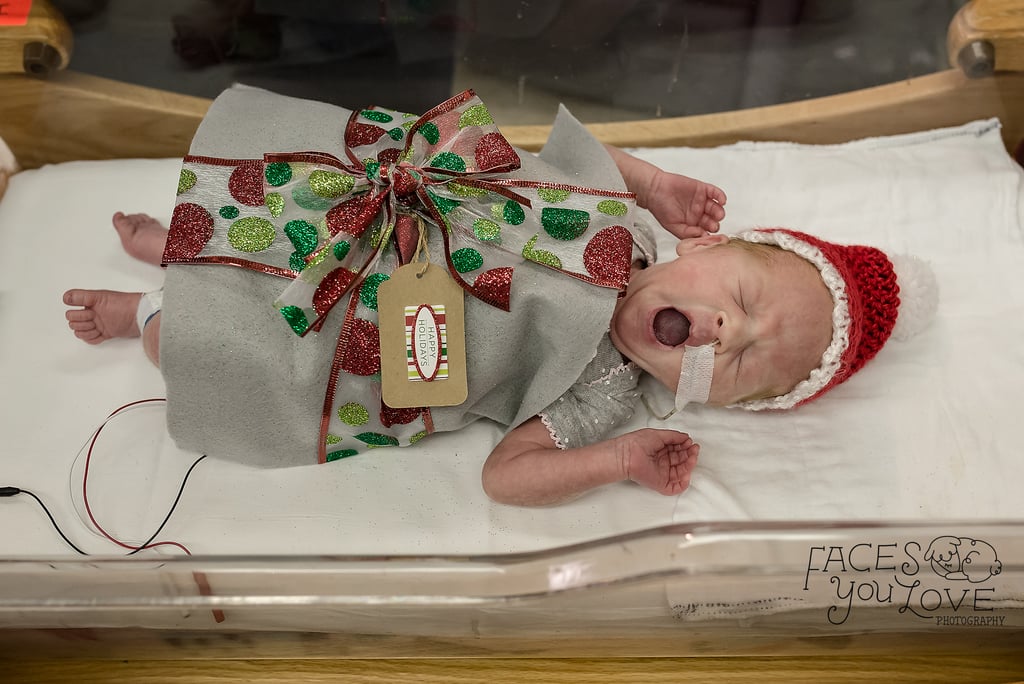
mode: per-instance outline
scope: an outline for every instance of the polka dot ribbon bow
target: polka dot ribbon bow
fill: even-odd
[[[471,91],[465,91],[419,117],[378,107],[353,112],[345,130],[346,161],[321,151],[266,155],[262,161],[186,157],[165,262],[229,262],[294,279],[275,304],[298,335],[317,328],[336,302],[357,288],[373,287],[386,277],[381,257],[393,243],[397,265],[408,261],[420,227],[440,231],[446,265],[452,277],[473,297],[508,311],[514,266],[527,259],[599,286],[622,289],[628,280],[632,246],[629,224],[635,202],[632,194],[508,176],[520,166],[519,156],[496,127],[484,103]],[[201,192],[203,177],[220,172],[234,202],[212,208],[209,193]]]

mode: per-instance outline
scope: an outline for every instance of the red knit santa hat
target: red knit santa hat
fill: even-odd
[[[925,328],[937,310],[938,286],[931,270],[922,260],[902,255],[890,257],[875,247],[838,245],[801,232],[784,229],[759,229],[745,232],[733,237],[750,242],[772,244],[801,256],[817,268],[833,299],[833,336],[818,368],[786,395],[738,403],[734,406],[754,410],[790,408],[811,401],[849,378],[877,353],[891,336],[897,339],[907,339]]]

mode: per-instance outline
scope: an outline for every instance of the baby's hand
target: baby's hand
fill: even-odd
[[[661,171],[655,177],[651,187],[646,194],[647,207],[663,227],[678,238],[699,237],[719,230],[720,222],[725,216],[724,206],[727,200],[724,191],[714,185],[682,175]]]
[[[627,478],[632,481],[665,495],[677,495],[689,486],[691,474],[696,465],[700,448],[686,433],[670,430],[645,428],[621,436]]]

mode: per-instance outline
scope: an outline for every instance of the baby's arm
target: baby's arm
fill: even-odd
[[[539,417],[535,417],[508,433],[492,452],[484,465],[482,479],[485,492],[496,502],[525,506],[549,505],[565,502],[599,486],[626,480],[630,480],[666,495],[678,494],[686,489],[700,449],[687,434],[671,430],[641,429],[587,446],[562,450],[557,448]]]
[[[709,232],[716,232],[725,214],[726,195],[721,189],[714,185],[678,174],[667,172],[650,163],[637,158],[614,146],[604,145],[621,173],[628,189],[636,195],[639,206],[648,209],[667,230],[677,237],[699,237]]]

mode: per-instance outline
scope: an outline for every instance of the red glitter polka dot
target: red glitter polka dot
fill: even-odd
[[[351,283],[355,276],[353,272],[347,269],[340,267],[330,272],[320,283],[313,296],[313,308],[319,316],[325,315],[344,293],[346,289]]]
[[[394,147],[390,148],[387,148],[378,153],[377,160],[382,164],[392,165],[396,163],[401,155],[402,150],[399,148]]]
[[[358,147],[375,143],[387,132],[379,126],[357,122],[348,125],[345,135],[345,140],[348,147]]]
[[[481,138],[479,127],[463,128],[457,137],[449,145],[448,150],[464,158],[467,164],[467,170],[472,172],[478,169],[472,167],[474,156],[478,143]]]
[[[519,158],[514,149],[500,133],[492,132],[480,138],[475,150],[475,159],[478,169],[482,171],[511,164],[518,165]]]
[[[459,123],[462,113],[458,108],[449,112],[441,114],[431,119],[431,122],[437,126],[440,136],[440,140],[434,147],[442,147],[460,132]]]
[[[623,287],[628,281],[632,255],[632,239],[628,230],[622,226],[611,226],[600,231],[590,240],[584,251],[583,260],[588,273],[603,284]]]
[[[406,199],[415,193],[417,189],[422,183],[422,179],[414,175],[405,167],[400,166],[393,169],[392,180],[392,186],[396,194],[399,199]]]
[[[473,288],[476,295],[483,300],[506,311],[510,310],[510,300],[511,282],[513,271],[512,267],[499,267],[487,271],[479,275],[473,283]]]
[[[325,215],[328,228],[332,237],[342,231],[358,238],[365,230],[372,218],[371,210],[376,211],[376,204],[369,202],[369,194],[363,194],[335,206]]]
[[[212,236],[214,231],[214,221],[211,215],[204,207],[191,203],[183,203],[176,206],[172,216],[163,257],[165,263],[192,259],[200,253]]]
[[[420,416],[422,408],[393,408],[381,402],[380,422],[385,427],[390,427],[393,425],[402,425],[410,423]]]
[[[263,161],[248,161],[242,163],[233,170],[229,179],[228,186],[231,196],[238,202],[247,206],[261,206],[265,203]]]
[[[347,335],[347,341],[345,345],[340,365],[341,369],[354,375],[367,376],[377,373],[380,369],[380,357],[379,330],[375,324],[367,320],[355,318],[343,335]]]

